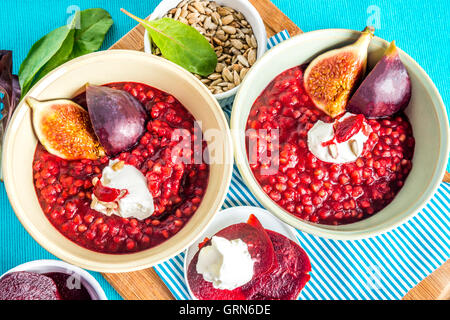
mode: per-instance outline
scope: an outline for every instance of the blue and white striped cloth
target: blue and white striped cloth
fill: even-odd
[[[298,231],[297,236],[302,247],[310,257],[312,267],[311,278],[301,293],[299,298],[305,300],[325,299],[330,300],[359,300],[380,299],[385,300],[400,299],[415,285],[450,258],[450,184],[442,183],[434,196],[420,213],[403,225],[389,232],[369,239],[349,241],[341,241],[322,238]],[[184,253],[154,267],[156,271],[177,299],[190,299],[184,279]],[[262,206],[246,187],[235,165],[230,189],[222,209],[236,206]],[[269,39],[269,49],[290,36],[284,31]],[[229,118],[232,107],[228,106],[223,109]]]

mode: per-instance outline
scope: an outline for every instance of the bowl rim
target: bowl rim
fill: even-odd
[[[0,274],[0,279],[9,274],[15,272],[24,271],[40,273],[32,270],[48,267],[53,268],[51,267],[61,268],[69,270],[74,273],[80,275],[91,288],[86,288],[87,290],[92,289],[93,293],[97,295],[94,300],[108,300],[108,299],[103,289],[97,280],[87,271],[76,266],[63,261],[51,259],[40,259],[38,260],[34,260],[20,264],[8,270],[1,275]]]
[[[253,30],[256,26],[262,31],[257,35],[254,30],[254,35],[256,39],[258,44],[257,53],[257,61],[264,55],[267,50],[267,34],[264,23],[259,13],[253,5],[249,1],[245,0],[234,0],[235,2],[239,2],[240,4],[248,9],[256,20],[256,24],[252,26]],[[229,90],[222,93],[214,94],[212,95],[218,100],[224,100],[236,95],[240,87],[240,83],[239,85]],[[161,14],[162,8],[167,0],[162,0],[147,19],[145,19],[149,21],[157,19]],[[148,36],[148,32],[145,28],[144,35],[144,51],[151,54],[151,43]],[[179,3],[184,0],[175,0]],[[250,66],[249,70],[252,68]]]
[[[61,245],[50,242],[42,234],[29,220],[19,204],[24,201],[14,193],[13,185],[17,183],[11,173],[12,160],[9,160],[12,149],[12,141],[15,134],[11,128],[25,108],[25,99],[22,99],[9,122],[5,135],[1,161],[3,166],[4,182],[9,201],[16,216],[26,230],[39,245],[60,259],[74,265],[93,271],[114,273],[135,271],[153,266],[173,257],[183,251],[196,240],[196,234],[189,234],[183,245],[178,244],[167,254],[159,253],[155,258],[151,255],[135,259],[134,256],[153,248],[151,248],[134,253],[124,254],[127,258],[123,261],[105,262],[93,261],[87,258],[73,254]],[[209,99],[214,107],[213,112],[217,118],[218,122],[223,124],[226,130],[223,134],[225,163],[223,181],[216,193],[221,197],[216,197],[202,228],[196,231],[202,232],[206,229],[213,217],[215,212],[219,211],[226,197],[231,181],[233,169],[233,149],[231,136],[228,123],[223,111],[217,101],[202,83],[189,72],[177,65],[165,59],[143,52],[132,50],[106,50],[89,54],[73,59],[50,72],[31,88],[27,94],[31,95],[42,86],[52,82],[61,75],[83,63],[90,59],[105,55],[121,55],[125,58],[135,54],[138,58],[157,59],[160,63],[167,64],[167,68],[174,68],[185,76],[187,81],[193,81],[196,87],[205,94],[205,98]],[[119,256],[116,254],[100,253],[75,244],[80,248],[90,253],[95,253],[107,256]]]
[[[234,148],[235,162],[244,181],[250,190],[266,209],[274,214],[281,220],[299,230],[314,235],[337,240],[352,240],[368,238],[387,232],[399,226],[407,221],[420,211],[435,193],[444,176],[450,148],[449,137],[450,136],[448,118],[442,98],[430,77],[416,61],[398,47],[398,50],[420,74],[423,83],[425,83],[431,97],[436,99],[437,113],[443,115],[444,119],[437,117],[442,125],[440,129],[441,139],[438,162],[433,175],[423,192],[424,197],[422,201],[410,205],[402,216],[394,221],[390,220],[365,229],[350,231],[346,230],[330,229],[322,228],[320,224],[313,224],[295,217],[280,207],[267,196],[255,179],[247,163],[246,152],[242,153],[239,145],[241,129],[239,125],[240,109],[239,105],[246,94],[245,90],[248,86],[253,74],[259,72],[259,65],[268,60],[276,60],[279,53],[285,50],[289,50],[296,46],[304,40],[325,37],[338,33],[351,36],[361,34],[357,30],[333,28],[317,30],[303,33],[286,40],[267,52],[261,60],[257,61],[244,80],[235,98],[230,121],[230,125]],[[375,36],[374,38],[382,43],[387,47],[390,43],[385,40]]]

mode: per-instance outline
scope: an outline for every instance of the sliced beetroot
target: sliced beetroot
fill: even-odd
[[[335,126],[335,133],[336,141],[339,143],[345,142],[360,131],[364,124],[365,117],[361,114],[357,114],[359,115],[350,116],[344,119],[337,122]]]
[[[125,91],[102,86],[88,85],[86,91],[86,101],[92,125],[101,145],[102,145],[108,155],[112,156],[122,152],[126,151],[135,145],[144,133],[147,114],[139,101],[135,99],[132,95]]]
[[[247,244],[251,256],[254,261],[254,273],[253,278],[256,278],[266,273],[270,272],[277,267],[276,262],[276,257],[272,243],[267,233],[255,216],[251,214],[248,223],[240,223],[229,226],[216,233],[215,236],[222,237],[229,240],[240,239]],[[203,276],[196,271],[196,267],[200,249],[193,258],[188,268],[188,280],[192,291],[197,298],[204,300],[235,300],[246,299],[241,290],[247,285],[232,290],[223,290],[214,288],[211,282],[208,282],[203,279]],[[201,249],[209,244],[209,239],[205,239],[201,244]]]
[[[273,244],[276,253],[276,257],[278,262],[278,267],[270,272],[255,278],[243,288],[243,293],[248,300],[290,300],[297,299],[299,294],[310,278],[311,265],[308,257],[306,253],[298,244],[278,233],[270,230],[266,230]]]
[[[399,57],[394,40],[385,52],[384,56],[374,67],[361,84],[349,101],[347,108],[349,112],[363,114],[369,118],[380,118],[392,115],[406,108],[411,98],[411,83],[410,78],[406,69]]]
[[[29,272],[14,272],[4,276],[0,281],[0,300],[61,300],[56,284],[51,278],[40,274]]]
[[[277,261],[272,243],[266,231],[262,226],[257,218],[252,214],[248,219],[247,223],[243,223],[232,225],[218,232],[216,236],[222,237],[229,240],[242,239],[248,246],[249,252],[253,260],[255,261],[254,266],[254,276],[258,276],[267,272],[268,272],[274,268]]]

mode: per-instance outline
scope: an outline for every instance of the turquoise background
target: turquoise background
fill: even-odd
[[[450,89],[448,85],[450,70],[450,7],[447,1],[425,1],[413,0],[407,1],[393,0],[385,1],[337,0],[333,1],[321,0],[272,0],[278,7],[305,32],[318,29],[335,28],[344,28],[360,30],[368,23],[376,25],[376,35],[389,41],[396,40],[397,45],[405,51],[420,64],[433,80],[442,96],[448,112],[450,104]],[[73,6],[78,6],[81,10],[94,7],[101,7],[109,11],[114,21],[114,25],[106,37],[103,50],[109,47],[135,25],[133,21],[118,10],[122,7],[141,17],[148,16],[160,1],[144,0],[41,0],[2,0],[0,14],[0,49],[8,49],[13,51],[14,59],[14,72],[18,72],[20,64],[26,56],[33,43],[50,31],[64,24],[73,12]],[[0,184],[0,238],[1,244],[0,265],[0,274],[17,265],[35,259],[55,258],[35,242],[22,227],[11,209],[3,184]],[[98,273],[91,273],[99,280],[109,299],[121,299],[114,290]]]

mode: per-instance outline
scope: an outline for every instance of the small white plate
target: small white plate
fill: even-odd
[[[231,225],[239,223],[246,222],[251,214],[254,214],[258,219],[264,228],[277,232],[285,236],[289,239],[300,245],[300,244],[295,234],[295,229],[284,223],[268,211],[259,207],[245,206],[239,206],[226,209],[217,213],[214,217],[206,230],[185,252],[184,267],[184,272],[185,282],[189,293],[192,299],[197,300],[191,291],[187,277],[187,269],[192,259],[198,251],[198,244],[202,242],[206,237],[210,238],[219,231]]]

